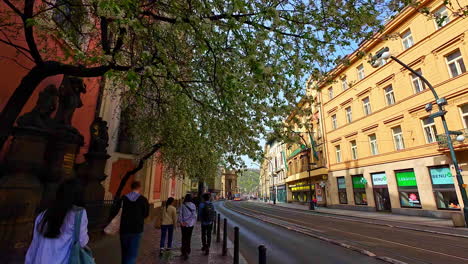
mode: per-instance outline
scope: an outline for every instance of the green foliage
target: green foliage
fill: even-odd
[[[238,180],[238,185],[242,193],[248,194],[251,193],[256,193],[258,190],[260,177],[259,170],[255,169],[249,169],[244,171],[239,175]]]
[[[223,163],[230,167],[240,167],[242,154],[258,159],[261,155],[258,137],[273,129],[275,136],[285,130],[281,121],[296,107],[298,99],[303,96],[303,77],[312,74],[317,78],[326,76],[326,72],[339,63],[346,63],[347,58],[338,56],[337,50],[368,38],[379,29],[387,15],[382,9],[393,13],[410,3],[406,1],[368,0],[326,0],[316,1],[290,0],[286,1],[268,0],[165,0],[151,1],[131,0],[43,1],[26,21],[28,26],[33,26],[37,41],[55,41],[61,45],[47,45],[42,52],[45,59],[57,60],[80,69],[105,65],[109,71],[104,75],[114,83],[115,91],[122,92],[122,109],[130,112],[129,127],[142,152],[156,143],[162,143],[161,156],[165,163],[184,172],[187,176],[201,178],[210,177],[216,173],[218,163]],[[0,13],[0,21],[6,21],[15,14],[11,10]],[[296,115],[311,114],[301,108]],[[313,103],[311,98],[304,97],[305,103]],[[392,3],[395,9],[387,9]]]

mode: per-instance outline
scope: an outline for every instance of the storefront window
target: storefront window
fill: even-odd
[[[348,203],[347,199],[346,186],[345,177],[338,177],[337,180],[338,186],[338,190],[339,202],[342,204],[346,204]]]
[[[367,182],[363,176],[364,175],[354,175],[356,176],[352,176],[353,189],[354,195],[355,204],[358,205],[367,205],[367,197],[365,187]]]
[[[438,210],[439,209],[460,210],[460,207],[454,185],[453,176],[449,167],[444,166],[442,167],[433,167],[429,168],[432,183],[435,197],[437,206]]]
[[[406,170],[402,171],[396,171],[395,174],[400,197],[400,203],[402,207],[418,208],[422,208],[418,191],[416,179],[415,174],[413,170]]]

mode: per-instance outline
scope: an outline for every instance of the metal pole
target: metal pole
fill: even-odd
[[[228,219],[224,218],[223,235],[223,239],[222,252],[222,256],[226,256],[227,254],[227,220]]]
[[[217,224],[216,219],[217,219],[216,215],[218,215],[217,211],[215,214],[215,219],[213,221],[213,226],[212,230],[213,228],[212,233],[215,234],[216,234],[216,226]]]
[[[465,222],[465,226],[468,227],[468,196],[465,188],[463,187],[464,183],[462,175],[461,176],[459,165],[455,153],[449,129],[448,128],[445,117],[445,113],[440,116],[443,124],[445,134],[447,138],[447,142],[450,153],[451,158],[456,172],[456,176],[458,184],[464,205],[463,210]],[[439,97],[434,88],[427,79],[407,65],[398,59],[393,56],[389,57],[417,76],[426,84],[427,84],[434,96],[440,112],[444,112],[443,105],[438,105]]]
[[[217,226],[216,241],[218,244],[220,241],[220,230],[221,222],[220,215],[218,212],[217,218],[217,222],[218,222]]]
[[[239,264],[239,227],[235,227],[234,230],[234,252],[233,263],[235,264]]]
[[[266,264],[266,247],[264,245],[260,245],[258,248],[259,254],[259,259],[258,263],[261,264]]]

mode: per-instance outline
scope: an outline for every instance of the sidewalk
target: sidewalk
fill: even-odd
[[[274,205],[270,202],[267,203],[259,202],[268,205],[282,207],[314,213],[332,216],[342,216],[352,218],[357,220],[370,222],[375,221],[381,222],[385,224],[393,225],[396,227],[412,229],[437,233],[438,232],[455,235],[468,236],[468,228],[457,228],[453,227],[452,219],[444,219],[425,217],[411,216],[388,213],[357,211],[353,210],[335,209],[320,207],[313,211],[309,210],[307,205],[303,205],[288,203],[277,203]]]
[[[230,255],[225,257],[221,256],[222,246],[222,241],[216,244],[216,235],[212,234],[212,242],[209,256],[205,256],[201,250],[201,228],[198,221],[193,232],[191,248],[193,249],[190,258],[186,261],[182,260],[180,251],[181,237],[180,228],[177,228],[174,233],[173,250],[169,252],[165,252],[163,256],[159,258],[159,252],[160,230],[153,228],[150,224],[145,225],[145,231],[141,242],[137,264],[157,264],[161,263],[168,264],[177,264],[181,263],[188,264],[198,264],[205,263],[209,264],[232,263],[232,258]],[[94,256],[97,264],[105,263],[120,264],[120,245],[118,236],[108,236],[103,239],[89,245],[93,251]],[[230,246],[228,242],[228,247]]]

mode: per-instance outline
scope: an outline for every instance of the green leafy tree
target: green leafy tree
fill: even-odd
[[[0,42],[17,49],[16,62],[26,59],[32,61],[32,67],[22,80],[0,114],[0,146],[4,143],[18,115],[38,84],[47,77],[62,74],[80,77],[95,77],[104,76],[128,88],[123,104],[132,109],[131,128],[144,149],[161,151],[166,162],[194,176],[203,177],[221,160],[231,164],[238,164],[240,155],[260,156],[257,135],[266,133],[265,129],[278,127],[278,121],[289,113],[302,89],[302,78],[310,74],[317,77],[322,75],[322,69],[328,69],[343,61],[337,54],[337,48],[351,45],[369,37],[382,26],[383,12],[390,4],[400,8],[408,1],[362,0],[332,0],[314,1],[292,0],[144,0],[0,0]]]
[[[249,194],[256,193],[259,189],[260,172],[256,169],[247,169],[240,174],[238,178],[238,184],[241,191],[247,194]]]

